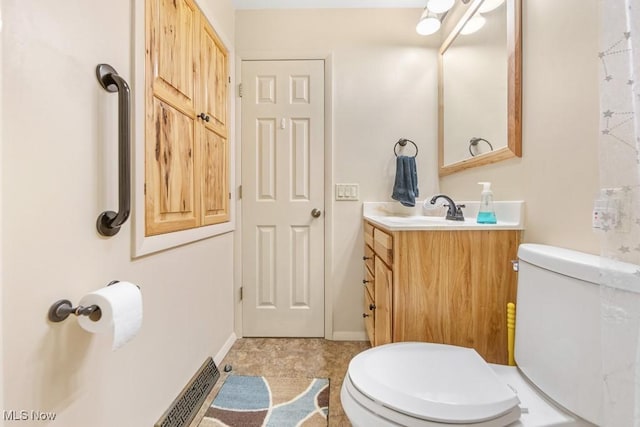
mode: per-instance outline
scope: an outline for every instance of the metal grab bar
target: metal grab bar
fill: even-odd
[[[130,109],[130,88],[126,81],[118,75],[114,68],[107,64],[99,64],[96,69],[97,78],[103,88],[109,92],[118,92],[119,115],[118,120],[118,135],[119,143],[118,147],[119,201],[118,212],[110,211],[104,211],[98,216],[96,225],[99,233],[104,236],[112,236],[118,233],[121,227],[129,217],[130,211]]]

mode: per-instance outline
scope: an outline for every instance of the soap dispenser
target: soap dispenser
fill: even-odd
[[[477,183],[484,186],[481,194],[480,205],[477,217],[477,223],[482,224],[496,224],[497,222],[493,202],[493,194],[490,187],[492,183],[488,182],[481,182]]]

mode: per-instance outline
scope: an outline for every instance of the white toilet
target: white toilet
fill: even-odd
[[[482,427],[523,426],[585,426],[602,424],[602,396],[600,331],[600,292],[598,282],[601,267],[601,257],[544,245],[522,244],[518,250],[519,265],[516,319],[515,357],[518,367],[488,364],[472,349],[441,344],[410,342],[387,344],[364,351],[352,359],[342,386],[341,400],[345,413],[355,427],[393,426],[441,426],[446,425]],[[620,274],[632,274],[635,270],[631,264],[607,262],[607,266]]]

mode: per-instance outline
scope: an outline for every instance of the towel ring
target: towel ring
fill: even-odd
[[[489,145],[490,149],[490,151],[493,151],[493,147],[491,143],[487,140],[483,138],[475,137],[474,137],[470,139],[469,144],[469,152],[472,157],[474,157],[478,154],[474,154],[471,148],[471,146],[476,147],[480,141],[484,141],[485,142]]]
[[[396,157],[398,156],[397,149],[398,144],[402,147],[406,146],[409,141],[414,147],[416,151],[416,154],[412,157],[417,157],[418,153],[418,148],[415,142],[412,141],[404,138],[402,138],[398,140],[394,146],[394,153]]]

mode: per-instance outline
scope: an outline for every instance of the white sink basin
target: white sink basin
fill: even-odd
[[[364,218],[382,227],[392,230],[479,230],[506,229],[523,229],[524,202],[516,201],[514,202],[496,202],[495,207],[498,220],[497,224],[477,224],[476,219],[477,211],[479,206],[479,202],[459,202],[468,206],[463,209],[465,217],[464,221],[447,220],[444,216],[431,216],[417,215],[416,209],[406,215],[397,211],[397,204],[384,202],[380,203],[364,202]]]

